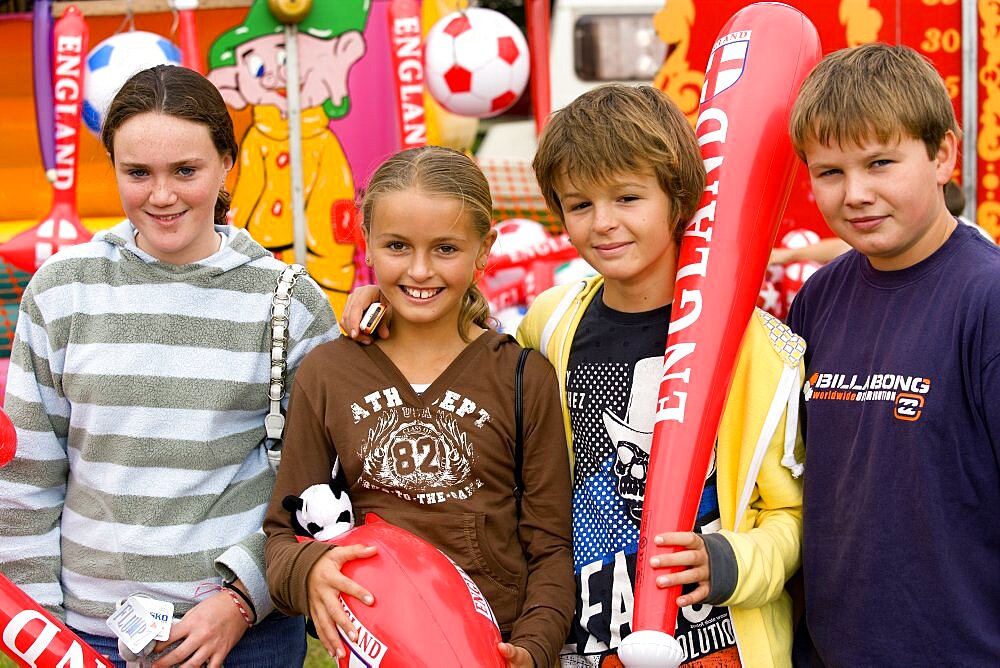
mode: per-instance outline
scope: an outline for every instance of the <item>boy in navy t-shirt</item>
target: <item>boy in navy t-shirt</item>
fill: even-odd
[[[806,442],[803,556],[807,623],[813,656],[828,665],[996,665],[1000,652],[1000,470],[1000,250],[947,212],[943,190],[955,168],[959,131],[949,96],[940,76],[924,58],[908,47],[870,44],[829,54],[805,80],[789,123],[793,144],[808,168],[817,204],[831,229],[854,248],[810,277],[790,308],[787,324],[807,341],[804,421]]]

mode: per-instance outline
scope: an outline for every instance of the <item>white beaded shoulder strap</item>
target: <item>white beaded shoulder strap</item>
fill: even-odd
[[[306,269],[301,265],[293,264],[285,267],[279,276],[272,299],[271,316],[271,368],[268,394],[270,409],[264,421],[266,435],[262,441],[271,467],[277,470],[281,457],[283,432],[285,419],[281,405],[281,401],[285,395],[285,381],[289,315],[292,290],[299,277],[306,274]]]

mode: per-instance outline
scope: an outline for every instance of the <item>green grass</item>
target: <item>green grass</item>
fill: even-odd
[[[333,668],[337,665],[329,656],[319,641],[310,637],[308,640],[308,646],[307,655],[304,664],[304,668]],[[17,668],[17,664],[5,655],[0,652],[0,668]]]
[[[337,665],[327,652],[319,640],[309,636],[307,654],[304,664],[304,668],[332,668]]]

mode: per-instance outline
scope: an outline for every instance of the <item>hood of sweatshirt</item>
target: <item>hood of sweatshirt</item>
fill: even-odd
[[[214,229],[223,236],[223,243],[218,251],[207,257],[194,263],[178,265],[161,261],[139,248],[136,242],[136,228],[128,219],[110,228],[94,234],[93,241],[106,243],[115,248],[124,262],[134,261],[134,269],[143,272],[151,272],[170,276],[175,280],[190,280],[197,277],[207,278],[220,275],[264,257],[272,257],[271,253],[254,240],[245,229],[239,229],[229,225],[215,225]]]

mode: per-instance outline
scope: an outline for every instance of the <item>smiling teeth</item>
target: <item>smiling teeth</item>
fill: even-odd
[[[405,288],[402,289],[410,296],[421,299],[428,299],[437,294],[438,290],[434,289],[421,289]]]

